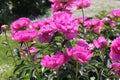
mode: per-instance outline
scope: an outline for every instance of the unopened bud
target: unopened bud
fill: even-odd
[[[6,31],[8,29],[8,25],[2,25],[0,29],[3,31]]]

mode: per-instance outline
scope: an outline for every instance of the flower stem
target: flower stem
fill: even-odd
[[[84,20],[85,14],[84,13],[84,9],[82,7],[81,11],[82,11],[83,22],[82,26],[84,27]]]
[[[7,42],[8,46],[9,49],[13,60],[15,65],[16,65],[16,61],[13,54],[11,47],[9,42],[8,37],[6,33],[6,31],[4,31],[5,35],[5,38]]]
[[[99,73],[97,69],[95,69],[96,71],[97,76],[97,80],[101,80],[100,79]]]
[[[84,20],[85,17],[84,10],[82,7],[81,12],[82,10],[82,19],[83,17],[82,25],[84,29],[84,33],[86,33],[86,29],[84,27],[85,18]]]
[[[30,49],[28,42],[25,42],[25,45],[27,49],[28,57],[29,60],[27,61],[31,64],[32,68],[33,66],[36,70],[37,75],[38,73],[37,77],[38,79],[36,80],[42,80],[39,75],[39,72],[36,66],[37,65],[35,65],[30,52],[29,47]]]
[[[28,57],[31,58],[31,54],[29,50],[29,46],[28,42],[25,42],[26,47],[27,49]]]
[[[74,80],[79,80],[78,77],[78,68],[79,66],[77,61],[76,63],[76,79]]]

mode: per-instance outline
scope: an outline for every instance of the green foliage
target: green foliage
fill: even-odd
[[[3,33],[0,37],[0,50],[1,48],[0,52],[0,56],[1,54],[0,59],[0,65],[4,64],[12,64],[13,62],[11,57],[9,56],[12,54],[9,53],[9,49],[7,45],[7,42],[5,42],[6,40],[4,35]],[[9,37],[8,38],[12,49],[16,47],[18,48],[18,46],[16,42],[14,41]],[[8,34],[9,34],[9,33],[8,32]],[[7,59],[7,60],[6,61],[6,59]],[[12,63],[10,63],[10,62],[11,62]]]

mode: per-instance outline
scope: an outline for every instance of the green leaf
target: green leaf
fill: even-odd
[[[8,45],[9,44],[5,41],[1,43],[4,45]]]
[[[18,48],[14,48],[14,52],[16,53],[18,57],[22,57],[21,56],[20,52]]]
[[[24,66],[23,62],[24,64],[24,60],[22,61],[21,62],[21,63],[17,65],[13,72],[14,73]]]
[[[36,73],[36,69],[33,69],[31,73],[31,76],[36,79],[37,79],[37,77],[35,73]]]

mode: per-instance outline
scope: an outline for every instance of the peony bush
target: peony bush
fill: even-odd
[[[10,47],[10,52],[14,61],[14,65],[15,67],[13,72],[16,79],[25,80],[114,80],[119,79],[120,75],[120,42],[119,44],[120,38],[120,11],[119,9],[115,10],[112,10],[111,13],[105,14],[93,18],[84,15],[84,8],[88,8],[91,4],[91,0],[49,0],[52,4],[51,3],[52,15],[48,19],[44,20],[40,20],[32,21],[28,18],[24,17],[18,19],[12,23],[11,23],[10,27],[11,31],[11,38],[18,43],[19,48],[15,48],[13,51]],[[71,11],[76,9],[80,9],[82,13],[82,16],[77,17],[76,19]],[[1,30],[5,33],[7,43],[8,42],[9,43],[7,39],[6,30],[6,25],[2,25],[4,26],[1,26]]]

